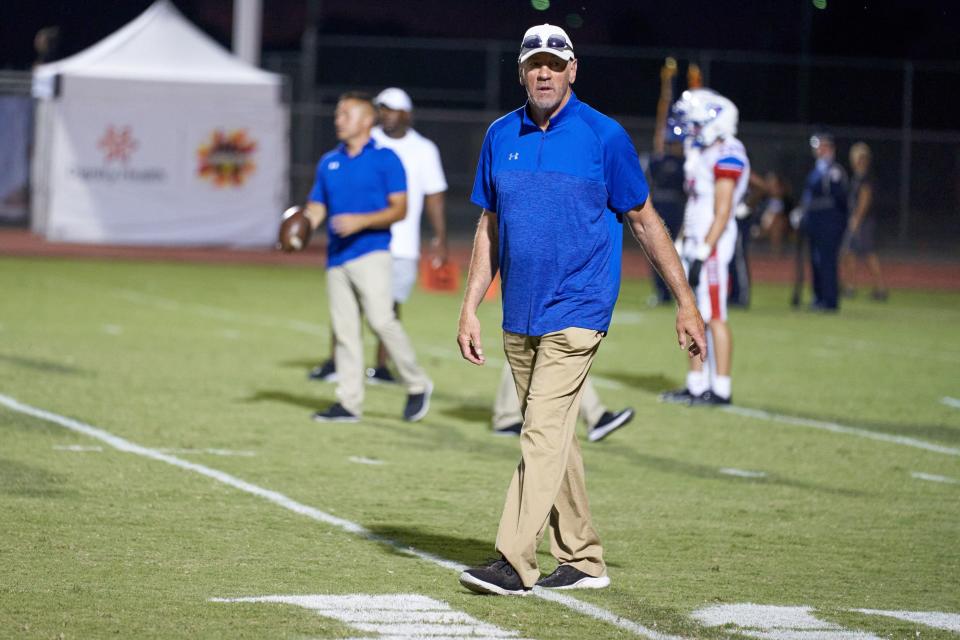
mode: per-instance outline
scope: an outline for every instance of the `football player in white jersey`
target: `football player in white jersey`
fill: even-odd
[[[408,299],[416,282],[420,253],[420,238],[421,216],[425,211],[434,233],[431,243],[433,258],[442,263],[448,259],[445,208],[445,195],[447,185],[437,145],[412,128],[413,105],[410,96],[400,88],[391,87],[380,92],[374,100],[379,112],[379,123],[371,132],[372,138],[379,146],[392,149],[399,157],[407,175],[407,213],[404,219],[392,225],[390,250],[393,261],[392,280],[395,314],[400,318],[400,305]],[[378,346],[376,366],[366,369],[368,382],[391,383],[396,381],[386,365],[387,354],[382,342]],[[337,375],[331,358],[312,369],[310,378],[333,382]]]
[[[731,371],[732,355],[732,338],[726,322],[729,264],[733,257],[737,235],[737,227],[733,212],[746,193],[749,180],[749,161],[743,144],[737,139],[738,111],[732,101],[709,89],[701,88],[685,91],[674,106],[675,113],[686,135],[684,168],[687,196],[683,230],[678,244],[691,287],[695,291],[700,312],[707,324],[712,343],[707,364],[691,357],[685,388],[660,395],[663,401],[697,405],[725,405],[730,403],[732,395]]]

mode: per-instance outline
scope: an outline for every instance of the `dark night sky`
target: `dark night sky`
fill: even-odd
[[[815,9],[811,0],[688,0],[684,2],[620,2],[589,0],[549,0],[549,9],[537,12],[528,0],[487,0],[479,2],[424,0],[322,0],[324,33],[516,40],[528,25],[545,21],[563,25],[582,19],[582,26],[568,29],[576,44],[643,46],[652,48],[756,50],[799,55],[804,44],[803,25],[806,13],[810,23],[809,50],[813,55],[960,60],[960,3],[955,0],[826,0],[826,9]],[[0,10],[0,68],[28,68],[33,59],[32,36],[42,26],[57,24],[62,27],[61,57],[83,49],[134,18],[152,2],[140,0],[3,0]],[[264,0],[264,50],[297,49],[304,21],[306,0]],[[175,0],[175,4],[190,18],[223,43],[229,45],[233,0]]]

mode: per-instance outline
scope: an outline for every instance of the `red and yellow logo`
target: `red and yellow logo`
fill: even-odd
[[[242,186],[257,167],[251,158],[257,146],[256,142],[249,138],[245,130],[240,129],[227,132],[219,129],[213,132],[208,140],[197,149],[198,163],[197,175],[201,178],[211,180],[216,187],[235,186]]]

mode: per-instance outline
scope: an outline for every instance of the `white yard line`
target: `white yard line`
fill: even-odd
[[[941,403],[951,408],[960,409],[960,399],[955,398],[946,396],[941,399]]]
[[[719,473],[736,477],[749,478],[762,478],[767,477],[768,473],[760,471],[753,471],[734,468],[719,468]]]
[[[960,480],[959,480],[945,476],[914,471],[910,473],[912,478],[921,480],[949,484],[960,484]]]
[[[748,408],[734,405],[721,408],[724,411],[733,414],[797,426],[856,436],[863,438],[911,447],[953,456],[960,456],[960,449],[936,444],[908,437],[882,433],[843,425],[836,423],[774,413],[762,410]]]
[[[876,615],[890,617],[935,628],[960,633],[960,614],[953,613],[933,612],[921,612],[886,610],[865,609],[852,609],[854,611],[870,615]],[[920,632],[918,631],[915,636],[920,637]]]
[[[296,501],[282,494],[245,481],[227,473],[142,446],[80,421],[25,404],[7,395],[0,394],[0,404],[11,410],[49,422],[98,440],[118,450],[151,459],[202,475],[244,492],[261,498],[295,513],[332,526],[365,539],[390,546],[397,550],[460,574],[467,566],[409,546],[401,542],[375,534],[361,525]],[[533,596],[556,603],[582,614],[651,640],[684,640],[680,637],[661,633],[599,607],[576,599],[570,596],[534,587]]]

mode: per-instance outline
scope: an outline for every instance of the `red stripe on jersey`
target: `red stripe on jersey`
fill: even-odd
[[[725,166],[719,164],[715,166],[714,171],[715,179],[729,178],[735,181],[739,179],[743,172],[743,167],[737,167],[729,165]]]

